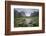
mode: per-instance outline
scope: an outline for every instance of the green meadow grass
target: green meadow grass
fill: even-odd
[[[14,17],[14,27],[35,27],[39,26],[39,16],[36,16],[28,17],[24,16],[26,17]],[[25,23],[25,19],[32,19],[32,20],[31,24],[33,25],[29,26]]]

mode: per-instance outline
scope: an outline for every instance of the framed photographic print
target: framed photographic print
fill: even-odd
[[[45,18],[45,10],[44,3],[40,3],[32,2],[26,2],[14,1],[5,1],[5,34],[8,35],[14,35],[23,34],[27,34],[40,33],[44,33],[45,31],[45,20],[44,22]]]

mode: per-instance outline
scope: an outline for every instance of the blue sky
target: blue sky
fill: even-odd
[[[19,12],[23,11],[23,13],[24,11],[26,16],[30,16],[32,12],[33,13],[35,11],[40,11],[38,9],[34,9],[24,8],[15,8],[15,10],[17,10]]]

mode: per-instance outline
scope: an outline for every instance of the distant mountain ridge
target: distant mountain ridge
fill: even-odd
[[[14,16],[26,16],[25,12],[23,11],[19,12],[16,10],[14,10]],[[39,11],[36,12],[35,10],[34,12],[29,15],[32,16],[38,16],[39,15]]]

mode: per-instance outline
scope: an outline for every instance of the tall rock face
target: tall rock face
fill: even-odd
[[[39,11],[36,12],[35,10],[34,13],[31,13],[31,16],[39,16]]]
[[[16,10],[14,10],[14,16],[26,16],[24,12],[23,11],[19,12]]]
[[[26,12],[21,11],[20,14],[21,12],[21,16],[26,16],[25,13]]]

